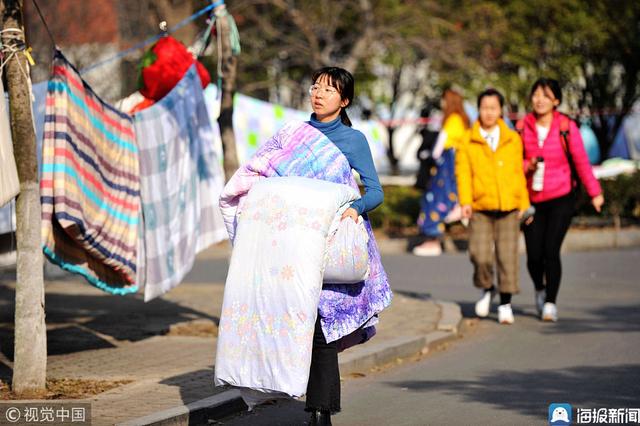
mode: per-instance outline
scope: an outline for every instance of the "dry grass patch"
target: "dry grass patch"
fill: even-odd
[[[213,321],[207,320],[195,320],[187,322],[172,325],[166,334],[168,336],[178,336],[201,337],[218,337],[218,326]]]
[[[46,383],[46,391],[41,394],[17,395],[11,391],[10,386],[6,383],[0,380],[0,400],[40,399],[56,400],[57,399],[81,399],[93,396],[112,389],[133,382],[130,380],[120,380],[116,381],[100,380],[66,379],[48,379]]]

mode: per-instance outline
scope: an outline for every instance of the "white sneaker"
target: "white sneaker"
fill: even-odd
[[[490,309],[490,305],[493,298],[495,294],[494,291],[490,291],[482,290],[482,295],[481,299],[476,302],[475,307],[475,312],[477,316],[483,318],[488,316]]]
[[[412,251],[414,255],[427,257],[432,256],[438,256],[442,254],[442,249],[439,241],[430,241],[414,247]]]
[[[535,299],[536,307],[538,314],[540,315],[542,314],[543,306],[545,302],[546,296],[546,290],[542,290],[536,291]]]
[[[498,320],[500,324],[513,324],[514,322],[514,318],[511,306],[511,304],[507,304],[503,305],[499,305],[498,308]]]
[[[543,306],[541,320],[547,322],[557,322],[558,319],[557,310],[556,304],[546,302]]]

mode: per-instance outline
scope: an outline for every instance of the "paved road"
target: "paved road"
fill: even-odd
[[[545,425],[548,403],[567,402],[581,408],[640,408],[640,249],[564,254],[565,276],[559,298],[559,322],[555,324],[542,323],[536,318],[531,283],[522,267],[522,293],[513,299],[517,322],[511,326],[497,325],[494,307],[491,317],[470,327],[463,338],[445,350],[386,371],[361,378],[346,380],[343,387],[343,412],[333,418],[336,425]],[[470,283],[471,266],[464,255],[449,255],[434,259],[417,258],[409,255],[385,256],[384,261],[396,291],[430,293],[432,297],[459,302],[466,316],[471,317],[476,294]],[[290,402],[260,409],[224,422],[230,425],[282,425],[305,424],[302,402]]]

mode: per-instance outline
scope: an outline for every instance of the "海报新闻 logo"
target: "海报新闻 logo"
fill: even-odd
[[[554,426],[567,426],[571,425],[572,419],[572,408],[570,404],[566,403],[553,403],[549,405],[548,414],[548,419],[549,425]]]

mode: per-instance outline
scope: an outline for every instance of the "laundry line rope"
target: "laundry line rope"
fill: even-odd
[[[192,15],[184,19],[171,28],[169,28],[161,34],[154,35],[141,42],[110,57],[80,70],[80,74],[85,74],[107,64],[127,56],[133,52],[144,48],[156,42],[165,35],[170,34],[180,29],[199,17],[214,9],[215,8],[224,4],[224,0],[219,0],[205,7]]]

